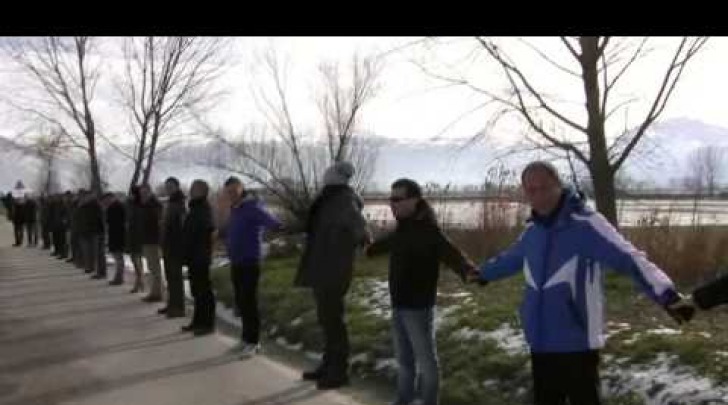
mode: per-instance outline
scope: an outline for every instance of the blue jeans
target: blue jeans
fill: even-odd
[[[414,309],[394,308],[392,322],[395,353],[398,362],[397,397],[395,404],[408,405],[418,397],[422,399],[424,405],[439,405],[439,362],[437,354],[434,323],[435,307],[421,309]],[[418,391],[416,396],[416,387]]]

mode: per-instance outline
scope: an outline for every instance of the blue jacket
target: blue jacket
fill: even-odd
[[[226,244],[229,260],[234,264],[255,264],[259,263],[262,255],[262,234],[265,229],[273,229],[281,227],[281,223],[269,213],[267,211],[259,200],[251,196],[247,196],[237,205],[231,208],[229,223],[227,230]]]
[[[524,297],[520,312],[526,338],[532,352],[575,352],[602,348],[605,344],[604,325],[604,273],[608,268],[631,276],[640,289],[658,304],[663,305],[675,298],[677,294],[671,280],[618,232],[602,215],[585,206],[583,200],[571,190],[565,189],[560,210],[551,221],[534,217],[517,241],[506,251],[485,263],[480,270],[481,279],[490,281],[514,275],[523,270],[526,282]]]

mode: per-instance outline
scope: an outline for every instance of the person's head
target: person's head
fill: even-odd
[[[525,196],[529,204],[535,212],[539,215],[545,216],[550,214],[557,208],[562,194],[563,184],[557,170],[551,163],[543,161],[535,161],[528,164],[524,169],[521,175],[521,181]]]
[[[180,188],[180,184],[178,179],[174,177],[170,177],[166,179],[164,184],[167,195],[171,195],[177,192]]]
[[[231,176],[225,181],[224,186],[225,193],[230,201],[232,204],[239,199],[243,193],[244,189],[243,185],[240,179],[235,176]]]
[[[390,205],[393,214],[398,220],[412,217],[417,212],[418,206],[422,200],[422,190],[418,183],[410,179],[403,178],[394,182],[391,187],[390,201]]]
[[[153,194],[151,188],[148,184],[144,184],[139,187],[139,192],[140,198],[142,202],[146,202],[150,200],[152,198]]]
[[[355,167],[349,162],[345,161],[341,161],[335,163],[325,171],[323,180],[325,186],[340,185],[348,185],[355,172]]]
[[[190,190],[190,195],[192,199],[207,199],[209,192],[209,185],[205,181],[200,179],[193,180]]]

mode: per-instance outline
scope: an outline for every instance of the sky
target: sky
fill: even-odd
[[[232,38],[226,73],[217,84],[227,92],[207,117],[209,121],[231,132],[239,131],[252,121],[261,120],[251,94],[251,87],[261,83],[259,55],[271,46],[282,58],[288,61],[289,71],[287,82],[294,119],[305,127],[315,127],[319,121],[314,99],[318,83],[317,66],[321,61],[337,61],[347,63],[355,52],[365,55],[381,54],[383,65],[378,96],[363,110],[362,130],[379,136],[415,141],[471,137],[483,128],[494,109],[476,108],[484,102],[483,96],[467,88],[451,86],[424,73],[420,66],[454,77],[460,76],[489,89],[499,89],[504,87],[503,75],[483,55],[473,38],[442,38],[430,41],[415,37],[299,37],[253,38]],[[722,76],[728,65],[728,38],[711,38],[706,47],[689,66],[663,116],[663,120],[681,117],[694,119],[728,128],[728,117],[722,97],[728,92],[728,82]],[[498,39],[541,88],[568,100],[561,105],[576,119],[583,119],[580,82],[551,68],[514,38]],[[644,109],[648,93],[652,95],[664,68],[665,59],[676,44],[677,38],[651,38],[656,50],[630,72],[621,84],[624,97],[635,95],[643,101],[630,108],[628,117],[633,123],[640,115],[640,106]],[[114,88],[107,83],[99,86],[97,108],[100,126],[122,133],[125,122],[114,105]],[[0,90],[9,98],[24,82],[17,78],[7,60],[0,62]],[[529,43],[535,44],[555,57],[576,67],[558,40],[554,38],[528,38]],[[104,62],[104,75],[113,76],[121,74],[122,61],[111,40],[107,42],[108,55]],[[520,124],[507,122],[490,136],[506,142],[516,139],[522,131]],[[18,112],[5,113],[3,133],[11,134],[18,130]],[[624,123],[614,124],[614,131],[618,131]],[[467,111],[474,111],[460,119]]]

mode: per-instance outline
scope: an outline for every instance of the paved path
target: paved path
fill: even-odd
[[[142,304],[140,295],[129,294],[129,286],[113,288],[102,281],[93,281],[72,266],[49,257],[46,250],[10,247],[11,231],[4,218],[0,218],[0,348],[0,405],[92,405],[262,405],[285,404],[310,405],[359,404],[348,396],[337,392],[319,392],[312,384],[299,381],[300,372],[263,356],[240,360],[230,351],[235,341],[219,334],[196,338],[178,331],[188,320],[168,320],[156,314],[157,305]]]

